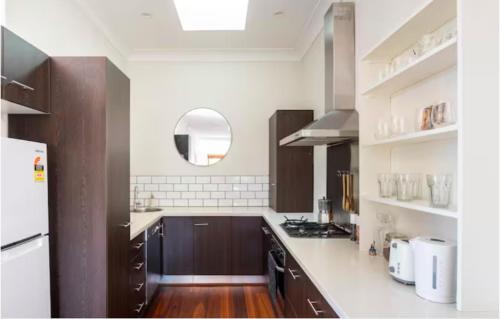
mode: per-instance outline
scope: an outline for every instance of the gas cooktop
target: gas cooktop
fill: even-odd
[[[301,219],[288,219],[286,216],[286,221],[280,225],[290,237],[311,238],[346,238],[350,237],[350,233],[331,223],[329,224],[320,224],[316,222],[310,222],[302,217]]]

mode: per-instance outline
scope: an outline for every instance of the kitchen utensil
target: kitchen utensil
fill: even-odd
[[[318,200],[318,223],[321,224],[328,224],[333,222],[333,213],[332,202],[330,199],[326,199],[326,197],[322,197],[324,198]]]
[[[409,285],[413,285],[415,281],[414,275],[413,254],[408,240],[395,239],[391,241],[390,248],[390,254],[388,270],[390,275],[397,281]]]
[[[443,303],[454,303],[456,300],[456,270],[457,258],[456,243],[440,239],[425,237],[418,237],[411,240],[411,244],[414,256],[416,293],[423,298],[434,302]]]
[[[430,206],[438,208],[446,208],[449,206],[450,202],[452,187],[452,176],[448,174],[449,175],[427,175],[427,184],[430,189]]]
[[[379,194],[380,197],[387,198],[392,196],[393,194],[394,180],[394,176],[393,174],[385,173],[381,173],[383,174],[378,174]]]
[[[390,249],[392,240],[398,239],[403,240],[409,240],[409,239],[406,235],[395,232],[389,232],[385,234],[384,240],[382,246],[383,255],[386,260],[389,261],[390,257]]]

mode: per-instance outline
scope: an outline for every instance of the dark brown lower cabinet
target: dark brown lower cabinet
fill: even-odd
[[[193,218],[189,217],[164,217],[162,222],[163,224],[163,261],[162,266],[164,275],[194,275],[193,238]]]
[[[285,284],[285,315],[293,317],[303,317],[305,313],[304,305],[305,295],[305,290],[307,278],[306,276],[295,260],[288,254],[286,258],[285,272],[284,276]]]
[[[144,231],[130,242],[130,249],[133,253],[129,265],[130,270],[129,271],[129,313],[128,317],[140,317],[144,312],[146,305],[146,270],[147,264],[146,257],[146,234]]]
[[[105,57],[57,57],[50,60],[50,92],[51,100],[50,115],[9,115],[9,137],[46,143],[48,147],[49,215],[52,308],[54,317],[125,317],[129,314],[128,295],[130,229],[129,196],[130,187],[129,140],[130,131],[129,102],[130,83],[128,78]]]
[[[231,238],[232,254],[231,258],[232,262],[232,275],[262,275],[264,272],[263,257],[263,244],[262,221],[262,217],[232,217],[231,222]]]
[[[194,249],[194,274],[199,275],[231,275],[231,217],[193,217]]]
[[[312,318],[338,318],[338,316],[330,306],[324,298],[311,281],[307,279],[304,291],[305,295],[304,311],[303,316],[299,314],[299,317]]]
[[[264,275],[263,250],[262,218],[258,217],[163,217],[163,275]]]

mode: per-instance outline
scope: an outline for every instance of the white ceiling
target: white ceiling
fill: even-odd
[[[324,0],[250,0],[248,9],[247,26],[245,31],[206,31],[186,32],[182,29],[172,0],[76,0],[92,18],[105,32],[112,41],[121,51],[132,59],[136,56],[154,56],[192,52],[206,51],[243,52],[295,52],[300,49],[303,41],[312,25],[317,24],[318,17],[322,17],[324,10],[332,1]],[[141,13],[150,13],[152,17],[144,17]],[[273,15],[278,11],[284,12],[280,15]]]

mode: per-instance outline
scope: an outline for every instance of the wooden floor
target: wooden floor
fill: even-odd
[[[255,286],[166,286],[160,287],[157,296],[146,313],[146,317],[161,318],[276,318],[266,286]]]

